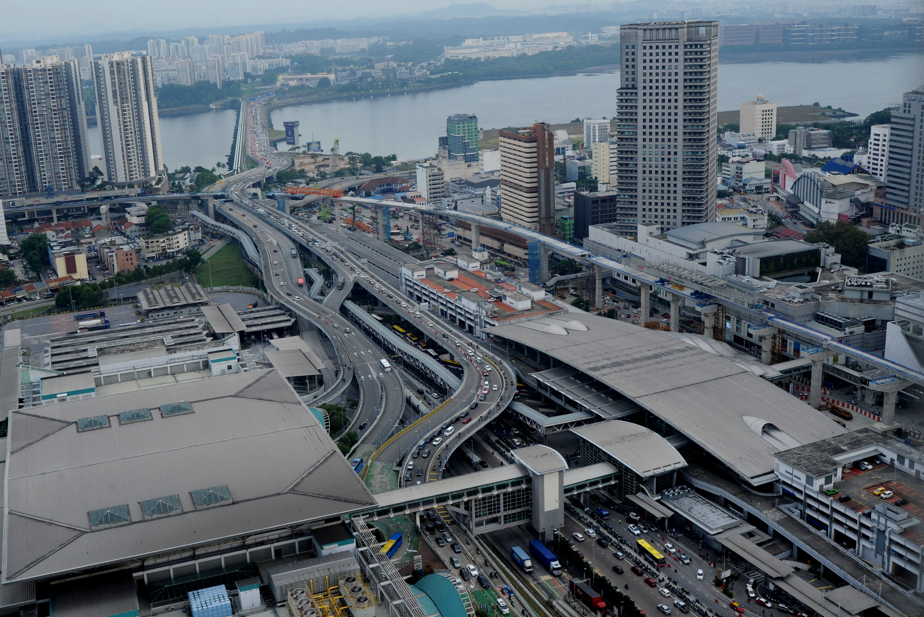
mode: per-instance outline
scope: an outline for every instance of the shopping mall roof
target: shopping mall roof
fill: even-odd
[[[10,414],[6,476],[2,555],[2,582],[40,579],[172,552],[179,549],[323,519],[373,505],[375,500],[317,421],[278,372],[270,370],[238,374],[15,411]]]
[[[750,483],[762,484],[774,478],[774,456],[777,452],[842,434],[844,429],[821,414],[810,413],[806,404],[777,387],[733,363],[659,332],[610,319],[576,312],[560,317],[548,317],[492,328],[486,333],[495,339],[509,339],[546,354],[556,361],[572,366],[633,400],[709,452]]]
[[[665,439],[653,431],[643,426],[626,421],[613,420],[571,429],[573,433],[596,446],[613,458],[619,461],[643,478],[660,475],[685,467],[687,463],[676,449]]]

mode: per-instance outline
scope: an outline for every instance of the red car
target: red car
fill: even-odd
[[[462,421],[463,424],[467,424],[467,423],[471,422],[472,418],[471,416],[464,418]]]
[[[645,578],[645,583],[651,587],[655,587],[657,586],[657,582],[653,578],[647,577],[649,578]]]
[[[745,611],[744,607],[737,602],[736,601],[733,601],[729,602],[729,607],[730,607],[735,611],[739,613],[743,614]]]

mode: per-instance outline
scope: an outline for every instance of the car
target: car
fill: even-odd
[[[442,438],[438,437],[437,437],[433,439],[432,444],[433,446],[437,446],[442,442]]]
[[[879,487],[871,492],[875,496],[879,496],[886,492],[886,488],[884,487]]]
[[[851,496],[845,494],[838,497],[838,501],[841,503],[845,503],[851,501]]]
[[[652,587],[656,587],[657,583],[654,579],[650,577],[646,577],[644,581],[648,586]]]
[[[466,568],[460,568],[460,573],[464,581],[468,581],[471,577],[472,576]]]
[[[584,535],[579,532],[575,532],[571,535],[575,540],[579,542],[583,542],[585,538],[584,539]]]
[[[894,502],[895,507],[896,506],[904,506],[908,504],[909,502],[906,498],[901,498]]]
[[[781,612],[792,615],[795,615],[796,613],[795,609],[783,603],[777,603],[776,609]]]
[[[412,458],[415,459],[419,457],[420,452],[416,450],[412,453]]]
[[[443,534],[444,539],[448,542],[452,542],[453,540],[452,535],[448,531],[444,531]]]
[[[758,597],[755,601],[759,604],[767,608],[772,608],[773,606],[771,602],[766,599],[762,597]]]
[[[419,467],[416,469],[415,476],[417,477],[421,477],[423,474],[423,468]]]
[[[628,515],[628,519],[633,522],[637,522],[641,519],[640,518],[639,514],[635,512],[630,512]]]
[[[678,599],[674,599],[674,604],[678,609],[682,613],[688,613],[689,609],[688,605],[684,602]]]
[[[704,572],[702,569],[698,569],[696,575],[696,579],[701,582],[704,578]]]
[[[602,537],[597,539],[597,544],[603,548],[607,548],[609,547],[609,543],[606,539]]]
[[[441,537],[436,537],[436,542],[439,547],[445,547],[446,545],[446,541]]]
[[[676,548],[670,543],[664,543],[664,548],[667,553],[672,555],[676,552]]]
[[[729,602],[729,607],[733,609],[735,612],[743,614],[745,610],[743,606],[739,603],[736,601],[733,601]]]
[[[659,590],[660,595],[667,598],[667,597],[671,597],[671,592],[667,589],[662,587]]]
[[[466,567],[470,574],[474,577],[478,576],[478,572],[476,568],[473,564],[467,564],[467,566]]]
[[[691,562],[690,558],[685,554],[680,554],[679,558],[682,563],[688,566]]]
[[[498,384],[497,386],[496,384],[492,386],[492,390],[495,391],[499,390],[498,389]]]
[[[825,495],[829,496],[833,496],[839,493],[839,489],[833,488],[829,488],[824,491]]]
[[[291,297],[293,294],[289,292],[286,292],[286,295]]]
[[[631,571],[635,574],[639,576],[643,576],[644,572],[640,566],[636,565],[630,568]]]
[[[430,449],[428,448],[422,452],[421,456],[426,459],[427,458],[430,456]]]
[[[754,599],[756,598],[756,593],[754,589],[749,585],[748,587],[747,585],[746,591],[747,593],[749,598]]]
[[[894,494],[891,490],[887,490],[885,491],[879,495],[880,498],[884,500],[892,498]]]
[[[626,553],[621,550],[616,549],[612,555],[618,559],[624,559],[626,554]]]
[[[459,554],[463,551],[461,547],[458,543],[452,543],[451,547],[454,553]]]
[[[636,525],[631,524],[628,526],[629,532],[636,536],[637,536],[641,533],[639,529]]]
[[[860,461],[859,464],[861,470],[868,471],[873,469],[873,465],[870,463],[866,461]]]
[[[658,604],[657,607],[659,611],[665,615],[669,615],[671,614],[671,610],[667,605],[663,604]]]
[[[491,586],[489,581],[487,577],[482,574],[477,575],[477,579],[479,583],[483,588],[487,589]]]
[[[462,421],[463,424],[466,424],[472,421],[472,417],[469,416],[469,417],[464,418]]]
[[[453,556],[450,556],[450,561],[452,566],[456,568],[461,568],[461,564],[457,557]]]
[[[584,530],[584,533],[589,537],[594,538],[596,537],[596,533],[594,529],[588,528]]]
[[[445,430],[444,435],[444,436],[448,437],[448,436],[452,435],[455,429],[455,428],[451,426]]]
[[[412,470],[414,467],[414,462],[413,460],[409,460],[407,466],[408,470]]]
[[[624,573],[624,569],[622,567],[618,565],[614,565],[612,569],[618,574],[622,574]]]

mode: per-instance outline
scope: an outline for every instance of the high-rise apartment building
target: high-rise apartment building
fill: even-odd
[[[152,58],[163,58],[167,56],[167,43],[165,39],[161,38],[162,39],[149,39],[147,43],[148,52],[148,56]]]
[[[501,187],[502,193],[501,214],[502,220],[550,235],[555,234],[554,193],[554,137],[547,123],[536,123],[532,127],[503,129],[499,133],[499,147],[501,155]]]
[[[447,118],[447,128],[448,156],[450,160],[463,160],[468,163],[478,162],[478,147],[479,133],[477,116],[469,114],[455,114]]]
[[[76,60],[64,61],[55,56],[34,58],[24,67],[0,66],[0,198],[50,191],[58,192],[78,189],[89,173],[89,154],[85,109],[83,101],[78,64]]]
[[[606,119],[585,119],[583,122],[584,136],[584,151],[592,151],[593,145],[599,142],[608,142],[610,133],[610,121]]]
[[[448,196],[444,174],[442,169],[437,165],[430,163],[422,163],[417,165],[417,188],[423,198],[429,203],[440,202],[443,198]]]
[[[762,138],[765,142],[771,140],[776,136],[777,104],[766,100],[763,95],[758,95],[755,101],[742,102],[740,106],[740,133],[753,133],[758,140]]]
[[[886,179],[887,185],[886,202],[892,209],[892,219],[884,222],[921,224],[921,210],[924,205],[924,85],[919,88],[904,94],[901,110],[892,112]]]
[[[889,146],[891,130],[891,125],[886,124],[882,125],[872,125],[870,132],[870,138],[868,144],[868,152],[866,168],[868,172],[882,182],[886,181],[888,166]]]
[[[11,243],[8,234],[5,221],[5,216],[3,208],[3,203],[0,199],[0,247],[9,246]]]
[[[103,55],[101,60],[94,62],[94,79],[96,91],[97,113],[103,153],[108,179],[113,182],[132,182],[152,179],[163,171],[163,158],[151,57],[142,56],[133,57],[129,51]]]
[[[619,215],[615,228],[621,235],[636,235],[638,223],[657,225],[666,230],[692,224],[713,221],[715,217],[716,190],[718,23],[712,21],[623,24],[620,42],[622,84],[617,96],[616,154],[618,175]]]
[[[593,144],[591,174],[600,184],[616,184],[617,170],[615,153],[616,153],[615,145],[608,142],[598,142]]]

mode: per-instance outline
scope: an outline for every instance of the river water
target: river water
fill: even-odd
[[[368,152],[379,155],[396,154],[401,161],[435,155],[438,137],[445,134],[445,117],[454,113],[476,113],[482,128],[496,128],[542,121],[561,123],[580,117],[613,117],[620,76],[616,73],[481,82],[468,86],[428,92],[292,106],[272,111],[273,126],[281,129],[283,121],[298,120],[303,142],[315,137],[326,151],[338,137],[342,151]],[[899,54],[847,61],[727,63],[719,65],[718,110],[736,110],[741,102],[762,94],[782,106],[819,102],[841,107],[862,116],[900,102],[903,93],[924,84],[924,54]],[[230,151],[237,111],[225,110],[160,118],[165,163],[171,170],[185,165],[212,168],[217,161],[225,162]],[[95,155],[100,153],[98,127],[90,128],[90,149]]]

